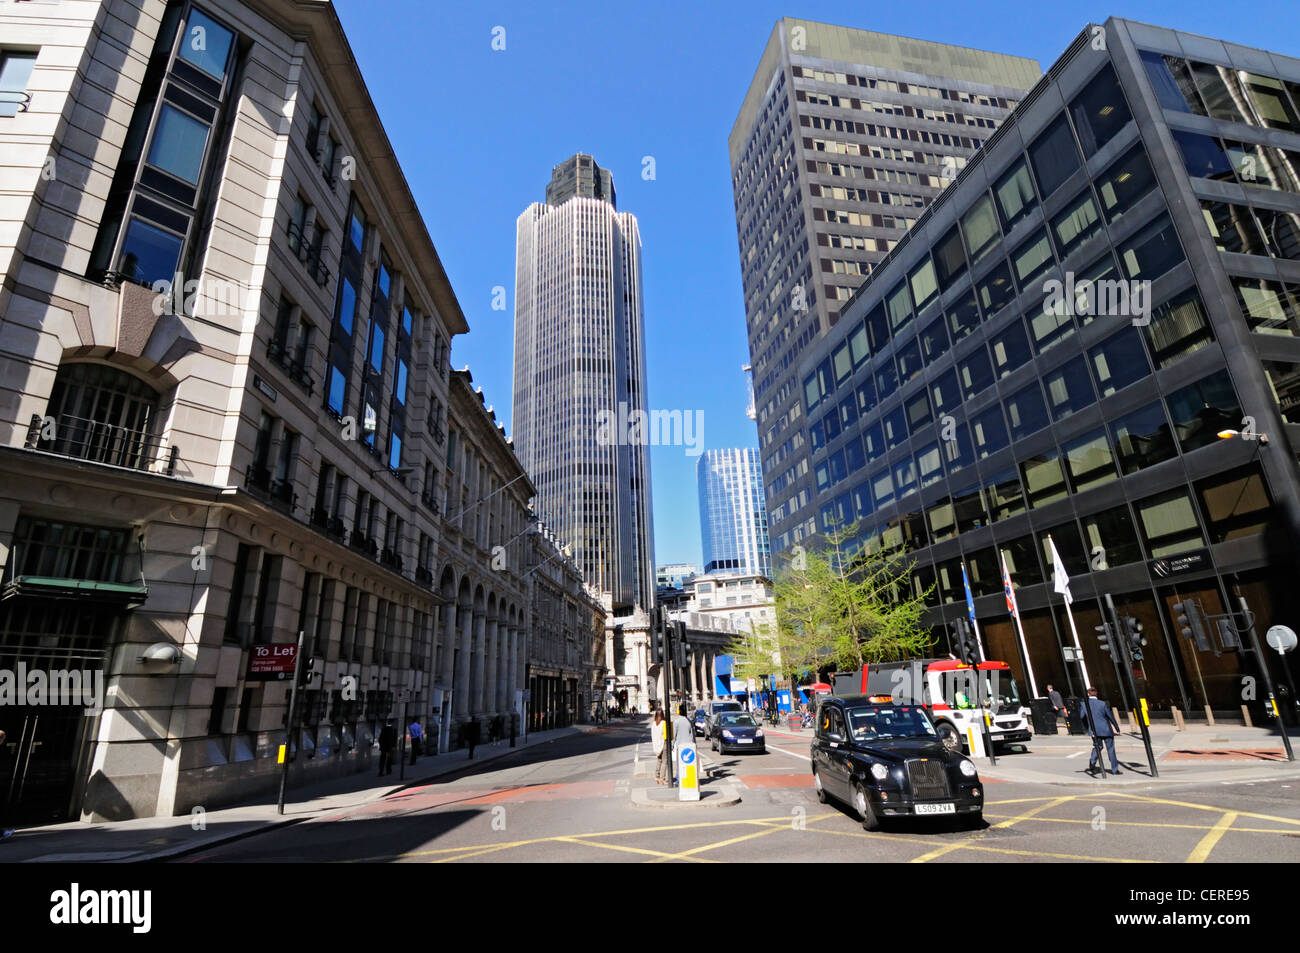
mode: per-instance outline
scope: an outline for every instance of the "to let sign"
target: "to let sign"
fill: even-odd
[[[292,643],[274,643],[272,644],[256,644],[252,646],[249,662],[248,676],[253,679],[283,679],[291,677],[295,668],[297,645]]]

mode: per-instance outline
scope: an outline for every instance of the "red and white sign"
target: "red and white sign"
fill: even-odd
[[[297,646],[293,643],[274,643],[270,644],[256,644],[252,646],[249,659],[248,674],[250,678],[271,679],[283,679],[292,676],[295,668]]]

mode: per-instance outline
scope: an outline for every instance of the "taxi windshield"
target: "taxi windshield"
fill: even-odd
[[[756,724],[751,716],[745,713],[731,712],[725,712],[720,714],[718,720],[720,725],[726,727],[754,727]]]
[[[921,709],[914,706],[889,706],[850,708],[846,710],[853,739],[859,742],[914,737],[937,737],[934,728]]]

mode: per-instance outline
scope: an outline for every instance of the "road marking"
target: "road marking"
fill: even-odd
[[[675,855],[671,855],[664,852],[650,849],[633,847],[625,845],[607,844],[585,840],[585,835],[577,835],[554,838],[555,840],[611,850],[653,856],[656,860],[675,859]],[[703,863],[716,863],[717,861],[705,858],[681,857],[685,859]]]
[[[763,825],[766,829],[690,849],[679,854],[665,855],[659,860],[687,859],[695,860],[694,855],[706,851],[727,846],[744,841],[774,833],[781,830],[792,829],[788,825],[776,826]]]
[[[1068,860],[1113,863],[1129,863],[1138,864],[1161,863],[1161,861],[1139,859],[1104,857],[1000,848],[967,842],[961,845],[964,849],[983,852],[1032,857],[1044,857]],[[912,842],[926,844],[933,843],[933,839],[927,840],[917,837],[910,837],[893,834],[872,834],[863,832],[831,830],[824,828],[816,828],[817,833],[871,839],[883,839],[892,843]]]
[[[1117,821],[1107,818],[1106,826],[1123,826],[1180,829],[1200,831],[1207,831],[1212,829],[1214,825],[1210,824],[1184,824],[1155,822]],[[1266,828],[1243,828],[1239,826],[1234,826],[1231,833],[1242,833],[1285,834],[1290,832],[1282,829]],[[1048,818],[1040,817],[1035,820],[1042,822],[1073,824],[1086,824],[1090,825],[1095,822],[1091,819],[1065,818]],[[984,816],[988,818],[1008,818],[1014,815],[1002,815],[990,814],[986,812]]]
[[[1207,805],[1196,803],[1149,797],[1121,792],[1104,791],[1091,796],[1108,795],[1114,797],[1121,797],[1153,804],[1157,804],[1186,807],[1218,813],[1224,811],[1224,807]],[[1265,820],[1294,825],[1300,825],[1300,819],[1296,819],[1254,812],[1238,811],[1236,815],[1257,820]]]
[[[768,750],[773,750],[807,761],[811,762],[811,757],[793,752],[783,748],[768,744]]]
[[[1075,796],[1057,797],[1048,803],[1042,804],[1019,815],[993,825],[992,828],[1009,828],[1018,822],[1031,818],[1040,813],[1058,805],[1074,800]],[[924,863],[968,846],[969,841],[963,841],[945,845],[913,859],[910,863]],[[968,840],[973,841],[980,839],[977,834]]]
[[[1187,858],[1187,863],[1204,863],[1213,849],[1226,832],[1238,815],[1234,812],[1226,812],[1198,844]]]
[[[472,857],[510,848],[512,844],[505,844],[484,848],[471,850],[454,856],[441,858],[430,862],[437,863],[449,863]]]
[[[1080,751],[1064,756],[1068,759],[1071,759],[1080,757],[1083,755],[1089,753],[1086,751]]]

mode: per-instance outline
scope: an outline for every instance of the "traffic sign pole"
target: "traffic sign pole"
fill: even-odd
[[[1263,676],[1270,705],[1277,720],[1288,761],[1294,761],[1295,759],[1284,718],[1276,703],[1275,692],[1267,659],[1262,650],[1254,624],[1254,618],[1244,598],[1238,595],[1238,601],[1247,624],[1248,634]]]
[[[1132,698],[1138,701],[1139,697],[1136,681],[1133,675],[1132,660],[1130,656],[1127,631],[1122,624],[1110,593],[1105,593],[1105,600],[1114,628],[1114,641],[1118,644]],[[1136,712],[1152,778],[1159,776],[1144,710]],[[1135,701],[1135,708],[1142,703]]]
[[[304,630],[299,630],[286,722],[286,740],[281,749],[281,773],[277,805],[277,813],[283,816],[290,759],[294,737],[298,686],[301,669],[301,660],[304,637]]]

